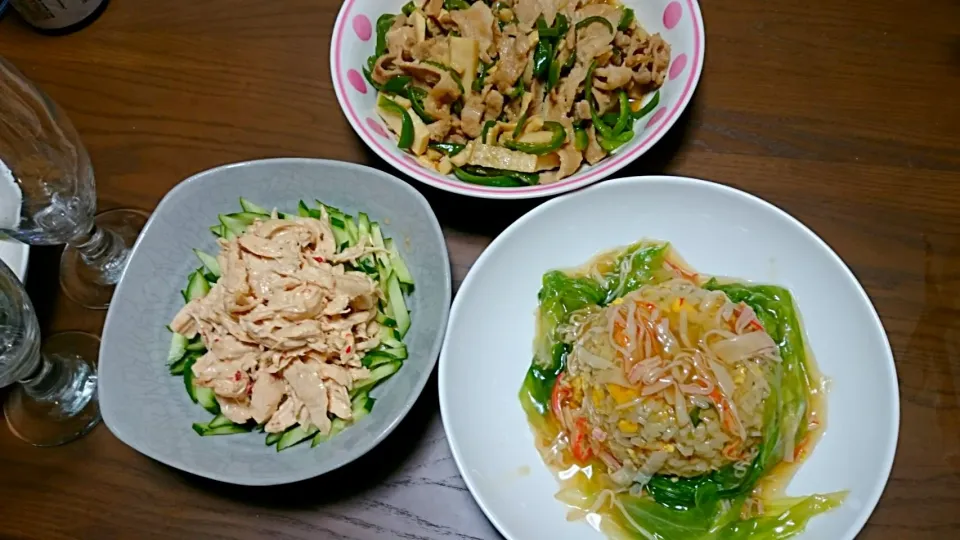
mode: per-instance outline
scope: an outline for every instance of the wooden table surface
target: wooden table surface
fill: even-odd
[[[896,462],[886,491],[862,538],[960,538],[960,137],[960,5],[954,0],[909,1],[903,0],[734,0],[703,3],[707,35],[706,67],[696,96],[680,122],[649,154],[620,174],[671,173],[700,177],[739,187],[772,201],[809,225],[843,257],[867,288],[889,333],[900,377],[902,421]],[[66,109],[89,149],[96,171],[100,209],[131,206],[150,210],[173,185],[195,172],[227,162],[274,156],[322,157],[388,167],[364,147],[339,111],[329,74],[328,47],[339,2],[332,0],[115,0],[100,20],[74,36],[40,37],[10,14],[0,24],[0,51]],[[435,384],[430,385],[399,429],[377,449],[346,469],[306,483],[271,489],[238,488],[195,478],[154,462],[120,443],[102,425],[83,440],[56,449],[34,449],[0,428],[0,537],[7,538],[404,538],[497,538],[496,533],[466,490],[452,460],[441,428]],[[495,234],[536,203],[486,203],[423,188],[445,229],[458,283]],[[100,332],[104,313],[81,309],[59,293],[56,276],[57,250],[35,249],[28,284],[46,332],[70,329]]]

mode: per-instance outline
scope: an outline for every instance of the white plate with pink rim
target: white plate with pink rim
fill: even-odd
[[[443,175],[423,167],[412,156],[398,149],[396,140],[375,112],[376,92],[367,82],[361,72],[368,57],[374,53],[376,39],[374,22],[383,13],[399,13],[406,0],[391,0],[387,2],[360,2],[356,0],[345,0],[335,24],[331,46],[331,71],[337,98],[350,124],[364,142],[378,155],[407,176],[437,188],[469,196],[494,199],[518,199],[550,196],[570,191],[594,183],[615,173],[649,150],[676,122],[691,99],[703,68],[705,41],[702,16],[697,0],[623,0],[622,4],[634,10],[637,21],[650,33],[660,33],[671,47],[671,63],[667,79],[660,91],[659,104],[652,113],[636,122],[634,138],[606,159],[591,167],[585,166],[573,175],[553,184],[508,188],[489,187],[465,183],[452,176]]]

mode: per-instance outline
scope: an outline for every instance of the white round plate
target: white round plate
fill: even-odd
[[[549,196],[570,191],[606,178],[636,159],[656,143],[675,123],[691,99],[703,67],[705,44],[703,21],[698,0],[621,0],[622,4],[634,10],[637,21],[650,33],[660,33],[671,46],[671,64],[667,79],[660,91],[659,105],[650,115],[637,121],[634,127],[636,136],[613,156],[556,183],[518,188],[497,188],[474,185],[463,182],[451,175],[443,175],[420,166],[413,157],[397,148],[396,137],[391,134],[375,111],[376,91],[369,85],[360,72],[368,57],[374,54],[376,40],[375,21],[384,13],[399,13],[407,0],[370,1],[344,0],[335,24],[331,45],[331,74],[338,101],[351,126],[372,151],[407,176],[443,190],[475,197],[498,199],[517,199]]]
[[[798,495],[850,490],[844,505],[811,520],[802,538],[852,539],[869,517],[887,481],[895,452],[899,423],[899,395],[892,353],[879,318],[865,292],[841,259],[807,227],[776,207],[753,196],[725,186],[694,179],[658,176],[618,179],[547,202],[516,221],[493,242],[474,265],[455,298],[439,364],[439,394],[443,421],[454,457],[470,490],[489,519],[509,540],[603,538],[583,521],[566,522],[566,506],[553,498],[559,486],[535,449],[533,438],[517,395],[531,360],[535,326],[534,315],[543,272],[580,265],[599,252],[647,237],[671,242],[681,256],[698,272],[782,285],[792,291],[805,325],[806,337],[822,372],[831,380],[827,401],[827,426],[825,435],[791,482],[787,494]]]

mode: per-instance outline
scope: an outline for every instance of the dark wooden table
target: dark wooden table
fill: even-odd
[[[858,275],[875,303],[892,342],[901,383],[902,423],[896,463],[885,494],[864,532],[863,538],[960,538],[960,54],[960,5],[954,0],[909,1],[901,0],[735,0],[703,3],[708,45],[704,75],[689,111],[654,150],[621,174],[672,173],[706,178],[757,193],[803,220],[833,246]],[[78,34],[54,38],[34,34],[13,15],[0,22],[0,52],[45,89],[71,116],[93,157],[101,209],[132,206],[150,210],[172,186],[192,173],[227,162],[272,156],[314,156],[388,167],[361,144],[339,111],[329,75],[328,45],[339,2],[328,0],[257,1],[253,0],[115,0],[100,20]],[[496,534],[466,491],[452,460],[441,428],[435,385],[431,384],[400,428],[379,448],[347,469],[303,484],[273,489],[238,488],[194,478],[154,462],[121,444],[102,425],[85,439],[56,449],[34,449],[0,428],[0,537],[7,538],[390,538],[496,538]],[[458,283],[493,236],[535,203],[486,203],[423,188],[445,228]],[[99,333],[104,313],[81,309],[59,293],[56,276],[57,250],[37,249],[32,253],[29,286],[47,332],[75,328]]]

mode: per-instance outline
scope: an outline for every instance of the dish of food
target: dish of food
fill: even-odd
[[[99,363],[98,396],[104,424],[122,443],[163,464],[191,474],[231,484],[259,486],[297,482],[333,471],[368,453],[401,423],[429,380],[439,352],[453,291],[450,262],[441,228],[427,200],[408,183],[382,171],[350,163],[304,158],[280,158],[228,164],[198,173],[174,186],[159,202],[133,248],[104,323]],[[339,354],[327,354],[332,374],[371,372],[371,378],[335,380],[351,398],[351,419],[329,414],[330,432],[312,449],[323,425],[292,425],[282,432],[270,432],[254,419],[237,425],[226,415],[235,412],[227,406],[220,418],[199,403],[220,409],[215,385],[185,384],[187,352],[196,364],[209,344],[203,336],[216,338],[222,327],[250,340],[249,330],[211,306],[216,325],[201,317],[198,339],[176,339],[168,327],[186,303],[184,295],[216,298],[215,287],[226,288],[228,275],[240,271],[218,256],[234,234],[238,239],[268,222],[282,229],[309,231],[312,225],[296,222],[326,212],[336,247],[333,258],[317,254],[327,262],[342,256],[348,259],[329,267],[343,266],[343,276],[363,274],[375,282],[377,307],[371,310],[356,302],[347,302],[347,317],[372,318],[380,327],[380,343],[359,358],[359,343],[372,345],[372,326],[350,328],[354,341],[342,363]],[[379,228],[385,249],[374,252],[376,272],[370,270],[366,256],[353,260],[349,245],[369,225],[370,241],[378,246],[374,230]],[[303,269],[321,269],[313,258],[292,274],[292,281],[314,284]],[[320,362],[313,353],[306,358],[278,352],[288,364]],[[292,246],[279,252],[292,259],[317,250],[306,246],[298,252]],[[260,361],[255,367],[244,364],[241,374],[257,383]],[[385,289],[380,271],[388,261],[396,277],[396,288],[387,272]],[[279,345],[262,334],[256,346],[265,351]],[[393,309],[402,297],[410,325],[404,333],[403,310]],[[322,325],[337,320],[337,315],[322,314],[314,319]],[[193,425],[208,435],[238,431],[251,433],[226,436],[199,436]],[[410,274],[407,279],[394,263],[393,250]],[[315,427],[319,429],[295,448],[288,447]],[[258,235],[252,235],[248,248],[266,245]],[[393,371],[402,357],[402,364],[390,377],[378,378],[381,369]],[[183,346],[184,352],[170,351],[174,338]],[[296,390],[283,396],[276,409],[297,394]],[[256,270],[262,262],[240,258]],[[272,324],[283,325],[282,317],[266,318]],[[364,408],[353,409],[365,392]],[[358,273],[351,260],[365,266]],[[270,220],[274,208],[280,220]],[[281,382],[290,384],[281,369]],[[312,344],[322,350],[321,340]]]
[[[379,225],[362,212],[355,218],[318,201],[312,208],[300,200],[297,214],[283,214],[240,198],[241,212],[219,215],[219,223],[211,228],[221,252],[216,256],[194,249],[202,266],[190,274],[183,297],[186,302],[168,326],[173,333],[169,359],[171,375],[182,375],[189,398],[217,416],[208,422],[192,424],[200,436],[246,433],[256,428],[266,432],[266,445],[276,444],[278,452],[311,438],[314,447],[370,413],[375,400],[368,395],[371,388],[399,370],[408,353],[402,339],[411,325],[403,290],[413,290],[413,278],[389,237],[384,239]]]
[[[647,151],[674,125],[691,99],[702,71],[705,43],[702,18],[697,0],[619,0],[615,2],[558,3],[511,0],[490,3],[416,0],[372,4],[345,0],[339,11],[331,42],[331,73],[338,101],[352,128],[370,148],[405,175],[438,188],[470,196],[505,199],[543,197],[566,192],[607,177]],[[589,79],[590,92],[584,91],[592,61],[597,61]],[[628,107],[620,108],[620,90],[624,91]]]
[[[612,180],[541,204],[513,223],[483,251],[456,294],[440,359],[438,379],[441,414],[452,454],[469,490],[494,526],[508,539],[598,540],[605,537],[679,539],[796,537],[853,540],[883,492],[897,445],[899,409],[896,369],[884,329],[868,297],[839,257],[808,228],[775,206],[734,188],[695,179],[650,176]]]
[[[657,105],[670,62],[670,47],[659,34],[648,34],[637,21],[633,10],[618,4],[589,0],[584,3],[539,3],[535,0],[487,3],[458,0],[409,1],[400,14],[386,14],[378,18],[376,49],[363,73],[378,91],[377,112],[398,138],[398,147],[414,154],[420,164],[444,174],[452,173],[465,182],[501,188],[556,182],[578,171],[582,163],[596,164],[634,137],[633,122],[648,115]]]
[[[688,267],[667,242],[643,241],[599,255],[579,269],[546,272],[540,292],[534,358],[519,394],[543,459],[563,481],[558,498],[576,509],[571,516],[593,517],[590,523],[614,538],[789,537],[801,532],[810,518],[840,505],[846,492],[786,499],[781,492],[824,430],[825,383],[808,351],[791,293],[783,287],[707,277]]]

